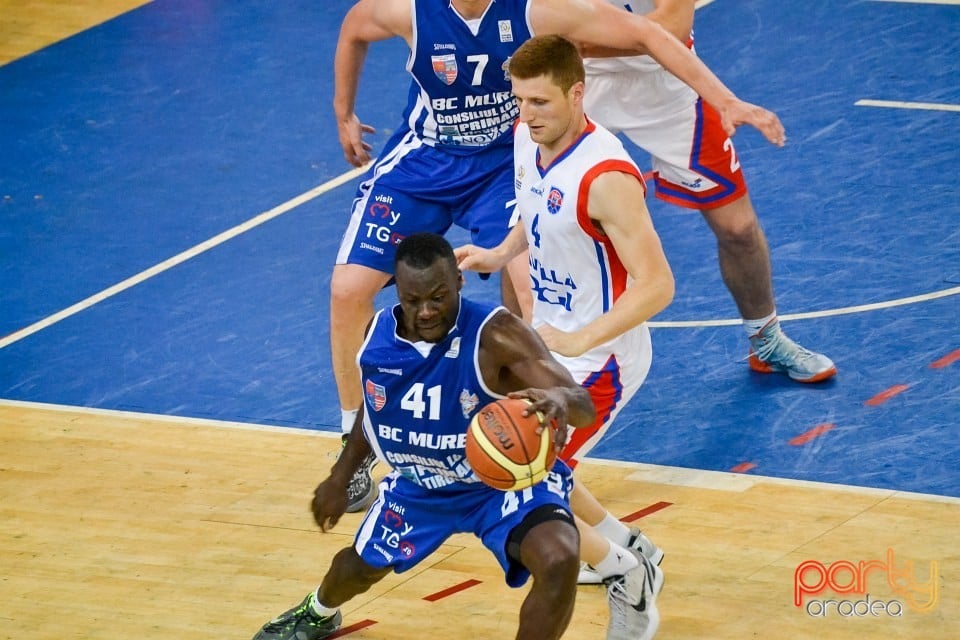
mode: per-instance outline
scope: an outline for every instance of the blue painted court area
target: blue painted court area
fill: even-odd
[[[210,5],[160,0],[0,68],[0,256],[0,398],[255,423],[334,430],[340,419],[329,359],[327,320],[330,271],[357,181],[332,188],[260,225],[41,329],[17,333],[346,172],[331,110],[333,54],[339,23],[350,2],[238,2]],[[770,243],[780,313],[813,315],[784,323],[789,335],[835,359],[840,372],[836,380],[814,387],[748,372],[743,329],[722,323],[738,316],[718,272],[713,238],[700,216],[648,200],[678,282],[675,302],[656,319],[654,365],[647,382],[593,456],[713,470],[750,465],[748,473],[960,496],[960,362],[950,359],[960,348],[960,205],[953,170],[960,145],[960,112],[855,106],[860,99],[960,105],[960,6],[884,2],[794,3],[716,1],[697,13],[698,53],[741,96],[777,111],[788,129],[789,145],[773,149],[754,130],[741,130],[734,140]],[[360,85],[359,116],[379,130],[370,140],[378,148],[398,122],[406,92],[405,47],[398,41],[374,45]],[[496,287],[469,275],[467,295],[493,299]]]

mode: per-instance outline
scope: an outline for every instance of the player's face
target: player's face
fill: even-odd
[[[399,301],[403,314],[401,326],[402,337],[412,341],[438,342],[445,338],[456,322],[459,310],[459,293],[462,283],[460,272],[445,259],[436,259],[433,264],[424,269],[418,269],[401,262],[397,266],[395,274],[396,285]]]
[[[548,147],[559,146],[567,146],[578,132],[577,122],[582,116],[581,102],[583,83],[576,83],[566,94],[547,74],[535,78],[523,79],[514,78],[512,82],[513,92],[517,99],[520,109],[520,121],[528,125],[532,139],[537,143]]]

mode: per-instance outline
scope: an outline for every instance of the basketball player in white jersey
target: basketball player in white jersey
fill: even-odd
[[[792,341],[781,330],[775,305],[768,245],[749,196],[736,151],[714,107],[649,56],[590,58],[591,53],[610,53],[589,47],[583,47],[587,77],[584,103],[586,112],[614,133],[621,133],[652,156],[657,197],[678,206],[700,211],[717,238],[719,265],[724,280],[740,312],[750,344],[749,366],[760,373],[780,372],[799,382],[816,383],[836,375],[835,364],[825,355],[810,351]],[[613,5],[655,20],[693,51],[693,27],[695,0],[609,0]]]
[[[461,269],[493,270],[528,249],[533,301],[532,323],[559,362],[591,393],[598,415],[594,423],[572,434],[559,456],[572,467],[590,450],[641,385],[650,368],[652,350],[646,321],[668,305],[674,294],[674,279],[645,204],[645,186],[640,171],[615,136],[583,114],[584,68],[576,46],[559,36],[536,36],[515,51],[509,66],[520,115],[514,138],[515,186],[521,221],[498,247],[486,250],[469,244],[455,250]],[[663,554],[651,543],[624,546],[629,530],[607,513],[578,482],[570,502],[581,520],[581,558],[592,564],[607,585],[611,609],[656,611],[655,599],[664,577],[656,563]],[[608,638],[651,638],[656,631],[657,614],[612,616]],[[611,525],[621,530],[620,545],[607,540],[604,529]],[[586,497],[593,512],[585,514],[581,497]]]

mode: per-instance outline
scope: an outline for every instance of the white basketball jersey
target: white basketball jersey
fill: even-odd
[[[519,209],[529,245],[529,260],[534,302],[533,325],[549,324],[563,331],[578,330],[609,310],[632,281],[610,241],[590,220],[587,209],[587,199],[590,185],[597,176],[610,170],[635,175],[642,183],[641,173],[618,139],[602,127],[588,120],[588,127],[581,137],[546,167],[540,167],[538,148],[525,124],[518,124],[515,133],[515,184]],[[649,331],[644,323],[632,330],[576,358],[568,358],[555,354],[580,383],[579,373],[600,371],[614,354],[622,367],[645,359],[648,367],[650,352]]]

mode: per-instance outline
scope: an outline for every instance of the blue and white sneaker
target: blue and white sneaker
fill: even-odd
[[[804,383],[814,383],[824,381],[836,375],[837,370],[832,360],[825,355],[808,350],[787,337],[780,328],[778,319],[774,318],[757,333],[749,338],[751,346],[749,358],[749,365],[752,370],[761,373],[785,373],[793,380]]]

